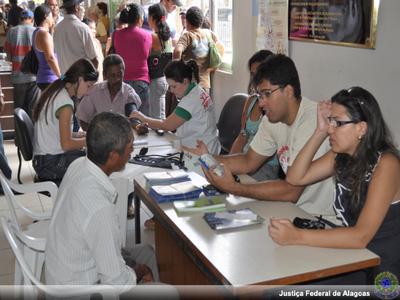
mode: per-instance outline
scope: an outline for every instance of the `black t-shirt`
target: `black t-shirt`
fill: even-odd
[[[400,278],[400,201],[391,205],[379,229],[373,238],[367,246],[367,248],[377,254],[381,257],[381,264],[377,267],[373,269],[368,280],[368,284],[373,284],[373,280],[379,273],[388,271]],[[356,208],[352,204],[353,191],[348,188],[351,178],[346,172],[346,164],[350,158],[339,154],[336,159],[336,163],[341,165],[343,172],[337,176],[335,188],[335,197],[334,208],[338,219],[340,219],[345,227],[354,226],[357,222],[358,218],[365,203],[366,198],[370,181],[381,156],[381,153],[377,153],[376,158],[368,167],[360,188],[360,199],[359,204]]]

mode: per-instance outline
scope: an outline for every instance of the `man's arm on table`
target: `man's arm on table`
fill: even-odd
[[[214,158],[228,167],[230,171],[234,174],[245,174],[253,172],[257,170],[266,160],[271,158],[267,156],[263,156],[252,150],[251,146],[248,151],[244,155],[243,153],[227,155],[213,155]],[[183,149],[198,156],[209,153],[206,144],[202,141],[198,139],[196,148],[190,148],[183,145]]]
[[[228,167],[224,164],[224,176],[217,176],[212,170],[208,171],[203,169],[204,173],[211,184],[226,192],[234,195],[262,200],[269,200],[284,201],[296,203],[304,190],[304,186],[294,186],[283,180],[276,180],[253,183],[243,184],[235,181]]]
[[[212,171],[208,171],[203,168],[204,173],[210,183],[219,189],[232,194],[245,197],[254,198],[260,200],[269,200],[286,201],[296,203],[303,192],[304,186],[294,186],[283,180],[278,180],[268,181],[246,184],[236,182],[232,174],[240,175],[250,173],[256,171],[269,157],[260,155],[250,147],[246,154],[239,154],[219,156],[213,156],[224,165],[224,176],[218,176]],[[208,152],[206,145],[202,141],[198,141],[198,144],[196,148],[192,148],[184,147],[184,149],[199,156]]]

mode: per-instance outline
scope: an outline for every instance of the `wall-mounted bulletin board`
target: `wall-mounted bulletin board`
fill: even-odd
[[[252,9],[253,16],[256,20],[256,50],[267,49],[275,53],[279,53],[288,55],[288,0],[253,0]]]
[[[380,0],[289,0],[289,39],[338,45],[373,49],[375,48],[378,14]]]

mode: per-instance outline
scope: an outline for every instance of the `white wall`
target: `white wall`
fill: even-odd
[[[212,97],[216,105],[218,117],[224,103],[234,94],[241,92],[246,92],[249,79],[249,73],[247,69],[247,61],[254,52],[255,47],[252,22],[251,11],[252,9],[250,0],[233,0],[233,56],[232,73],[229,73],[218,71],[213,75],[213,92]]]
[[[290,55],[297,65],[302,85],[303,95],[315,100],[328,98],[340,89],[358,85],[367,89],[376,97],[379,102],[385,118],[397,141],[400,145],[400,101],[399,97],[400,91],[400,37],[399,33],[400,21],[398,14],[400,10],[400,0],[382,0],[379,10],[376,49],[372,50],[294,41],[289,42]],[[213,98],[216,103],[218,115],[226,100],[234,93],[246,91],[249,76],[246,65],[248,58],[255,52],[254,39],[254,33],[251,16],[251,1],[234,0],[233,42],[234,49],[233,70],[232,74],[217,72],[214,77],[214,87]]]
[[[315,100],[328,98],[341,89],[357,85],[365,88],[371,92],[379,102],[382,112],[398,143],[400,144],[400,101],[399,97],[400,89],[400,38],[399,34],[400,22],[399,16],[400,8],[400,0],[382,0],[380,4],[378,19],[376,50],[372,50],[320,44],[291,41],[289,46],[290,55],[295,62],[298,69],[302,86],[302,94]]]

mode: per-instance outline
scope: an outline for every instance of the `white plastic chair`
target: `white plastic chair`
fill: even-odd
[[[55,200],[59,188],[52,182],[43,182],[27,184],[15,184],[8,180],[0,170],[0,180],[9,209],[10,213],[10,220],[15,229],[16,229],[21,240],[25,239],[23,243],[27,246],[22,249],[26,260],[30,267],[34,270],[35,275],[40,278],[44,261],[44,254],[46,238],[51,215],[51,211],[49,211],[42,213],[35,212],[21,204],[19,200],[14,195],[13,189],[17,193],[49,192],[52,199]],[[26,215],[37,221],[27,226],[27,230],[23,230],[18,220],[15,207],[19,208]],[[14,284],[18,285],[23,283],[22,279],[23,279],[19,266],[16,262],[15,267]]]
[[[24,243],[30,239],[22,232],[15,228],[12,221],[7,221],[5,217],[0,217],[2,227],[6,237],[11,247],[16,258],[16,262],[19,264],[26,282],[25,285],[35,286],[30,289],[24,286],[25,298],[30,299],[35,298],[37,294],[37,289],[48,295],[54,297],[78,297],[87,296],[93,294],[101,294],[104,299],[118,299],[118,288],[114,288],[113,286],[99,285],[75,286],[44,285],[34,274],[21,249],[20,245],[21,243],[26,247],[28,245]]]

